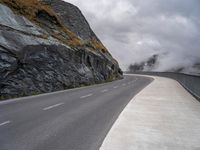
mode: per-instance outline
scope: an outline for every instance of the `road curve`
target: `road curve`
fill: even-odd
[[[172,79],[161,77],[153,77],[155,80],[132,99],[120,115],[115,123],[112,127],[104,141],[100,149],[101,150],[200,150],[200,103],[187,91],[176,81]]]
[[[103,140],[120,113],[133,97],[153,80],[151,78],[135,76],[125,76],[125,79],[109,83],[71,90],[36,96],[18,99],[19,100],[12,100],[0,103],[0,150],[98,150],[101,145]]]

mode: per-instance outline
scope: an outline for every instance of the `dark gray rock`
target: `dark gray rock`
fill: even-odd
[[[19,16],[14,14],[11,9],[4,5],[1,5],[0,3],[0,23],[1,27],[7,27],[7,29],[12,29],[23,32],[27,34],[40,35],[44,33],[44,30],[43,30],[37,26],[32,23],[24,17],[23,16]]]
[[[87,21],[84,17],[81,11],[75,6],[69,3],[65,2],[61,0],[45,0],[45,2],[52,6],[52,7],[58,15],[61,20],[63,21],[64,25],[68,27],[69,29],[75,33],[80,37],[85,40],[93,38],[97,38],[96,36],[90,27]]]
[[[68,45],[63,43],[54,37],[52,37],[49,28],[43,28],[43,26],[38,26],[31,22],[23,16],[17,15],[8,7],[0,3],[0,82],[0,97],[5,98],[23,96],[49,92],[99,83],[105,82],[121,78],[122,74],[117,62],[112,57],[109,53],[103,53],[97,50],[95,51],[86,46],[80,47],[71,47]],[[77,34],[84,40],[87,40],[96,37],[78,8],[68,3],[53,0],[50,4],[56,11],[61,19],[64,20],[64,24]],[[52,26],[52,30],[56,30],[58,29]],[[71,16],[68,18],[67,14]],[[59,13],[63,11],[63,14]],[[72,20],[68,19],[72,17]]]

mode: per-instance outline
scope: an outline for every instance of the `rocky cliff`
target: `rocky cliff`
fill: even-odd
[[[88,23],[78,8],[73,5],[60,0],[0,0],[0,94],[1,98],[5,98],[23,96],[61,90],[76,87],[115,80],[122,77],[122,73],[117,62],[110,54],[91,29]]]

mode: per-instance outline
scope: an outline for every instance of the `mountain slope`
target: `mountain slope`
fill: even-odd
[[[60,0],[47,0],[43,1],[31,0],[0,0],[0,81],[0,94],[1,98],[7,98],[49,92],[98,83],[114,80],[122,77],[122,72],[118,65],[117,61],[113,58],[91,29],[81,12],[77,7]]]

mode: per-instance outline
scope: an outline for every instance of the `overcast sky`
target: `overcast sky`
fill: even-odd
[[[156,69],[162,71],[177,67],[190,67],[195,63],[200,61],[200,0],[65,0],[72,3],[79,7],[87,19],[94,31],[104,44],[118,61],[123,70],[125,70],[129,64],[145,60],[154,54],[159,54],[159,64]]]

